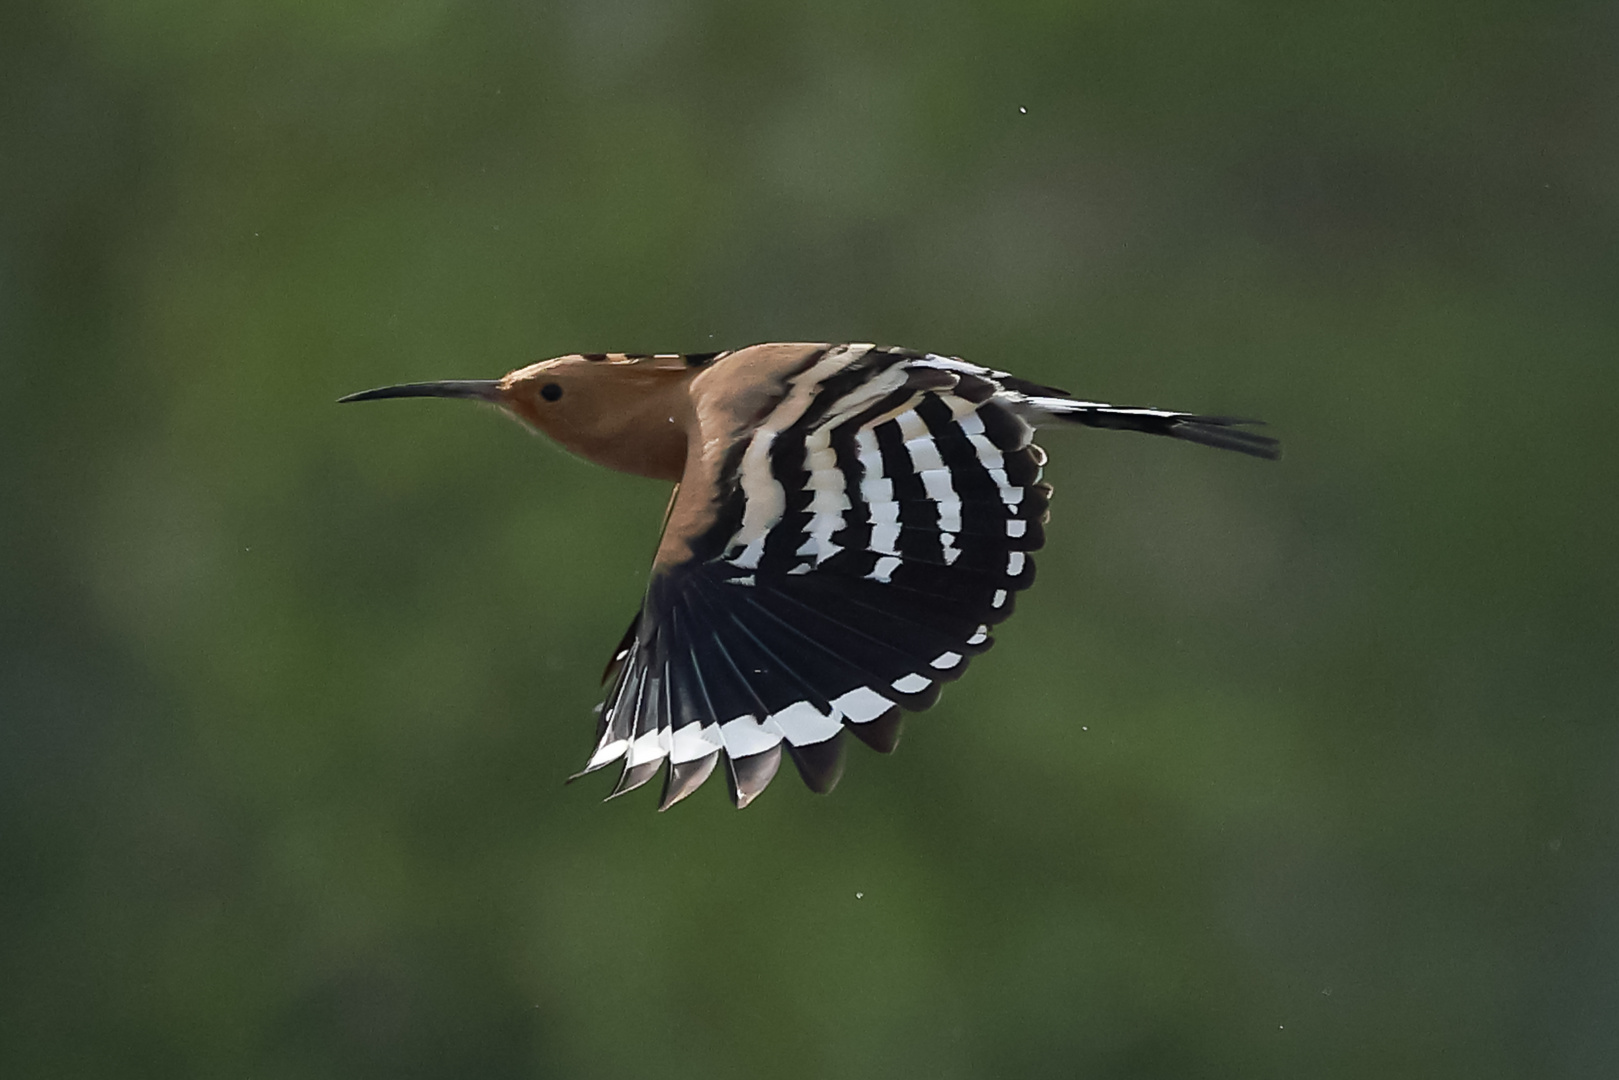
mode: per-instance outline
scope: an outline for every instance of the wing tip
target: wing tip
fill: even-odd
[[[696,790],[710,777],[718,762],[720,752],[716,751],[701,758],[679,763],[671,763],[665,775],[665,781],[657,809],[660,813],[666,811]]]
[[[832,736],[819,742],[797,746],[787,743],[787,749],[805,785],[813,792],[820,795],[827,795],[835,788],[843,773],[845,761],[844,727],[840,727]]]
[[[642,786],[653,778],[664,763],[665,759],[662,757],[635,765],[626,765],[614,789],[603,801],[611,801]]]
[[[903,730],[904,712],[898,706],[894,706],[872,720],[859,723],[846,724],[847,729],[864,744],[880,754],[892,754],[896,748]]]
[[[779,768],[782,751],[779,743],[769,749],[758,753],[741,757],[727,757],[726,777],[730,796],[737,810],[744,809],[771,783]]]

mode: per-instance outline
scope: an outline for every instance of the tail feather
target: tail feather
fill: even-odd
[[[1050,417],[1095,428],[1137,431],[1179,439],[1220,449],[1231,450],[1268,460],[1280,459],[1281,454],[1280,442],[1275,438],[1245,429],[1246,425],[1264,424],[1259,420],[1222,416],[1210,416],[1146,408],[1129,408],[1052,398],[1037,397],[1028,399],[1036,414],[1029,418],[1037,423]]]

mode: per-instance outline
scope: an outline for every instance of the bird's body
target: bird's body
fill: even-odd
[[[1058,422],[1146,431],[1269,458],[1277,457],[1276,441],[1238,427],[1245,421],[1076,401],[1063,392],[948,357],[866,345],[769,344],[718,354],[581,354],[544,361],[492,381],[413,384],[352,395],[347,401],[399,396],[464,396],[498,404],[580,456],[612,468],[677,484],[641,610],[609,665],[596,746],[584,772],[624,762],[616,796],[667,770],[660,810],[695,790],[723,760],[732,798],[743,807],[770,782],[785,749],[812,790],[828,791],[839,777],[844,730],[885,753],[895,746],[902,710],[922,710],[991,643],[990,629],[1011,614],[1015,594],[1033,582],[1032,552],[1042,546],[1050,487],[1039,480],[1046,454],[1032,442],[1035,426]]]

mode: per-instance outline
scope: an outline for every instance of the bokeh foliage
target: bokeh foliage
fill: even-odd
[[[922,2],[15,0],[0,10],[0,709],[0,1074],[19,1077],[786,1076],[1605,1077],[1619,1067],[1615,515],[1619,247],[1619,21],[1603,3]],[[602,807],[603,777],[562,786],[588,749],[597,673],[635,606],[666,492],[571,460],[483,410],[442,401],[336,408],[338,394],[412,378],[483,377],[569,350],[704,350],[775,339],[873,340],[955,353],[1104,399],[1269,417],[1290,451],[1279,467],[1181,445],[1083,430],[1047,437],[1058,494],[1039,581],[988,656],[883,760],[856,747],[841,789],[822,800],[786,776],[744,814],[713,785],[661,817],[645,792]]]

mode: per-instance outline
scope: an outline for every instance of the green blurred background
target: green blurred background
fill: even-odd
[[[1619,1073],[1619,574],[1615,568],[1619,313],[1619,15],[1606,3],[963,2],[770,4],[695,0],[265,0],[10,0],[0,14],[0,1063],[5,1077],[1603,1077]],[[663,816],[651,790],[602,806],[610,777],[562,785],[589,751],[598,672],[637,604],[666,492],[577,462],[487,411],[448,401],[336,407],[339,394],[401,380],[488,376],[569,350],[707,350],[780,339],[872,340],[952,353],[1107,400],[1268,417],[1289,449],[1280,466],[1129,434],[1050,432],[1055,504],[1039,581],[990,653],[883,759],[856,746],[840,790],[820,799],[788,775],[740,815],[715,783]]]

